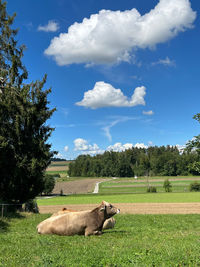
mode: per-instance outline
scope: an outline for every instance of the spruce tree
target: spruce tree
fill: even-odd
[[[17,30],[11,28],[16,14],[9,16],[6,9],[6,2],[0,1],[0,198],[3,202],[19,204],[24,203],[28,200],[32,199],[43,191],[44,187],[44,174],[46,169],[50,162],[51,157],[56,153],[50,150],[51,146],[47,141],[53,130],[46,122],[51,116],[55,110],[48,107],[48,95],[52,89],[42,90],[46,81],[46,76],[40,81],[33,82],[30,84],[25,84],[24,81],[27,77],[27,71],[22,61],[23,53],[25,46],[19,46],[15,38]]]

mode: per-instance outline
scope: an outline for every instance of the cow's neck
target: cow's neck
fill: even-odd
[[[99,206],[98,208],[96,208],[92,211],[95,215],[97,219],[99,226],[103,225],[103,224],[107,218],[105,212],[106,211],[100,211],[100,210]]]

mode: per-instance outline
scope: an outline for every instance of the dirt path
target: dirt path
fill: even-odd
[[[120,208],[120,212],[123,214],[200,214],[200,203],[115,203],[114,205],[119,208]],[[95,204],[82,204],[76,205],[72,204],[70,205],[61,205],[43,206],[39,206],[40,213],[53,213],[58,211],[65,207],[69,209],[77,210],[89,210],[94,208],[98,206]]]

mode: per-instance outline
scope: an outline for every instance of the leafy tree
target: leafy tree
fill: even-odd
[[[54,175],[50,175],[48,174],[44,176],[44,186],[43,193],[46,195],[50,195],[48,194],[52,193],[53,190],[55,185],[55,180]]]
[[[18,31],[11,28],[16,14],[9,16],[6,10],[6,2],[0,1],[0,171],[1,175],[0,182],[0,199],[6,202],[20,204],[34,198],[44,190],[44,174],[45,170],[49,164],[51,158],[56,153],[50,151],[51,145],[46,142],[54,129],[49,127],[46,123],[56,109],[49,109],[47,97],[52,89],[42,90],[46,80],[46,76],[40,81],[33,82],[30,84],[24,84],[23,82],[27,77],[27,71],[22,61],[24,46],[18,46],[15,37]]]
[[[194,192],[200,191],[200,183],[196,182],[194,182],[190,184],[189,190],[192,191],[196,191]]]
[[[168,179],[167,178],[164,182],[163,186],[166,192],[171,192],[172,185]]]

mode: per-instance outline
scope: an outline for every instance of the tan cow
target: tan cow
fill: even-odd
[[[112,217],[110,218],[105,220],[104,224],[103,225],[102,230],[109,229],[115,228],[114,227],[116,223],[116,220]],[[51,218],[52,217],[68,213],[69,212],[78,212],[78,211],[70,209],[64,208],[63,209],[53,214],[52,214]]]
[[[115,207],[107,202],[103,201],[98,207],[90,211],[70,212],[48,218],[42,222],[37,226],[37,230],[39,234],[53,234],[70,236],[71,235],[83,235],[87,236],[91,235],[102,234],[102,228],[105,220],[110,218],[121,211]]]

